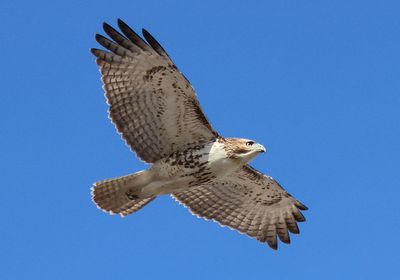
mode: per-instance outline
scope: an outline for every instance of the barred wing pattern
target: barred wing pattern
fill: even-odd
[[[176,151],[194,147],[202,143],[212,140],[218,136],[217,132],[212,128],[201,108],[193,88],[188,81],[171,60],[163,48],[147,31],[143,29],[143,35],[147,43],[121,20],[117,21],[123,35],[104,22],[103,29],[112,40],[97,34],[96,41],[110,51],[91,49],[92,53],[97,57],[96,61],[100,69],[107,100],[110,106],[109,115],[122,137],[131,148],[144,161],[152,163],[171,154]]]
[[[296,234],[300,232],[296,222],[306,221],[300,210],[307,210],[307,207],[298,201],[285,191],[273,178],[263,174],[248,165],[246,165],[239,171],[223,179],[219,179],[211,183],[192,188],[182,192],[172,194],[177,200],[188,207],[192,213],[200,217],[217,221],[222,225],[228,226],[257,239],[262,242],[267,242],[271,248],[277,249],[277,235],[283,243],[290,243],[289,231]]]

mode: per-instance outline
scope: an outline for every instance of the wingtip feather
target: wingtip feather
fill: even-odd
[[[118,18],[117,21],[118,26],[123,25],[128,25],[120,18]]]
[[[100,51],[102,51],[96,48],[90,48],[90,51],[94,56],[99,57],[100,55]]]
[[[111,25],[106,22],[103,22],[102,25],[104,31],[108,34],[108,32],[106,31],[111,30],[115,29],[111,26]]]
[[[101,44],[101,41],[106,38],[102,35],[98,33],[95,34],[95,39],[97,42]]]
[[[302,203],[298,201],[295,202],[297,203],[295,203],[297,207],[301,210],[305,211],[309,209],[307,206]]]
[[[142,33],[144,37],[151,35],[150,36],[152,35],[144,28],[142,28]]]
[[[268,246],[274,250],[278,250],[278,244],[277,240],[273,241],[274,240],[267,239],[267,244],[270,245]]]

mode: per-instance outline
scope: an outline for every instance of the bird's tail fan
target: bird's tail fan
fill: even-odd
[[[138,197],[134,191],[139,189],[147,179],[147,170],[146,170],[128,175],[96,182],[91,189],[92,199],[99,208],[111,214],[115,214],[117,213],[123,216],[136,212],[155,198],[154,196],[144,198]]]

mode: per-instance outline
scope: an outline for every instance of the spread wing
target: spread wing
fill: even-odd
[[[122,137],[131,148],[143,160],[151,163],[171,154],[176,151],[194,147],[201,143],[207,142],[218,136],[217,132],[212,128],[202,110],[190,83],[178,69],[161,46],[147,31],[143,30],[143,35],[147,43],[122,21],[118,19],[118,24],[123,35],[104,22],[103,28],[112,40],[97,34],[96,41],[110,51],[91,49],[92,53],[97,57],[96,61],[100,69],[106,97],[110,106],[109,115]]]
[[[300,210],[307,210],[307,207],[295,199],[282,188],[277,181],[270,177],[261,173],[248,165],[246,165],[240,170],[225,178],[181,192],[173,194],[176,199],[185,205],[196,215],[207,219],[211,219],[230,227],[255,238],[262,242],[267,242],[271,248],[277,249],[277,235],[282,242],[290,243],[289,231],[296,234],[300,232],[296,222],[306,221]]]

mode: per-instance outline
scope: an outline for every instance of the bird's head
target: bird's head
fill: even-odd
[[[251,160],[257,155],[260,153],[266,152],[266,150],[264,146],[252,140],[240,138],[225,138],[226,144],[225,142],[225,146],[228,152],[228,157],[229,157],[242,160],[245,162],[247,162]]]

